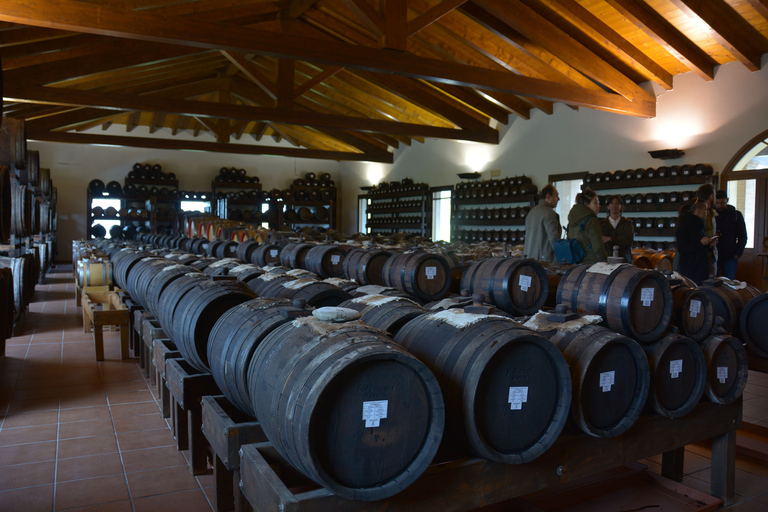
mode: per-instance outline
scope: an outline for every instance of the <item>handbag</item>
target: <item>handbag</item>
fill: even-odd
[[[556,240],[553,244],[556,259],[558,263],[572,264],[576,264],[583,260],[586,256],[586,253],[577,239],[566,239],[568,238]],[[586,221],[579,223],[579,232],[583,231]],[[591,249],[591,243],[589,247]]]

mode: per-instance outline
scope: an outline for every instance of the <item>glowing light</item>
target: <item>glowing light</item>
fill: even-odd
[[[368,165],[366,173],[366,177],[371,184],[379,184],[384,177],[385,173],[384,164],[379,164],[372,163]]]
[[[469,145],[465,147],[464,157],[465,165],[473,171],[478,172],[484,169],[484,168],[493,158],[493,146],[481,144]]]

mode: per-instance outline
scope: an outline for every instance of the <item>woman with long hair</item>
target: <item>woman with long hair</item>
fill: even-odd
[[[600,209],[599,199],[596,193],[588,187],[576,196],[576,203],[568,214],[568,239],[577,239],[587,256],[578,263],[583,264],[590,264],[607,261],[607,254],[604,243],[605,242],[597,215]]]

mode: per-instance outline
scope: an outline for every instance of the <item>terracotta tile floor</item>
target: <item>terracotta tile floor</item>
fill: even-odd
[[[120,361],[118,332],[105,332],[105,361],[96,363],[91,335],[83,333],[81,309],[75,304],[72,274],[66,271],[67,265],[48,274],[45,285],[38,285],[35,298],[15,337],[7,341],[5,357],[0,364],[0,512],[21,512],[79,510],[93,512],[191,512],[212,510],[213,475],[193,477],[188,470],[184,452],[178,452],[166,421],[161,418],[156,396],[140,372],[136,359]],[[768,463],[741,456],[737,458],[735,503],[723,510],[737,512],[768,512]],[[744,421],[768,428],[768,374],[751,372],[744,399]],[[684,484],[709,493],[710,452],[707,447],[693,445],[686,448]],[[659,473],[661,460],[660,456],[641,461]]]

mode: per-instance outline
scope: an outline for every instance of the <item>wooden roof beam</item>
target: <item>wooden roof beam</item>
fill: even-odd
[[[764,19],[768,20],[768,0],[747,0],[745,1],[754,8]]]
[[[294,93],[294,98],[299,98],[305,93],[334,75],[344,68],[337,66],[329,66],[301,84],[300,86],[295,88]]]
[[[250,80],[262,89],[267,95],[271,97],[273,101],[277,99],[278,95],[278,89],[272,81],[267,77],[244,55],[235,52],[221,51],[222,54],[228,59]]]
[[[407,36],[409,37],[419,32],[425,28],[441,19],[444,16],[469,0],[443,0],[429,9],[423,12],[407,23]]]
[[[344,4],[350,9],[366,29],[373,33],[375,37],[380,38],[384,37],[385,33],[385,19],[372,5],[365,0],[343,0]]]

